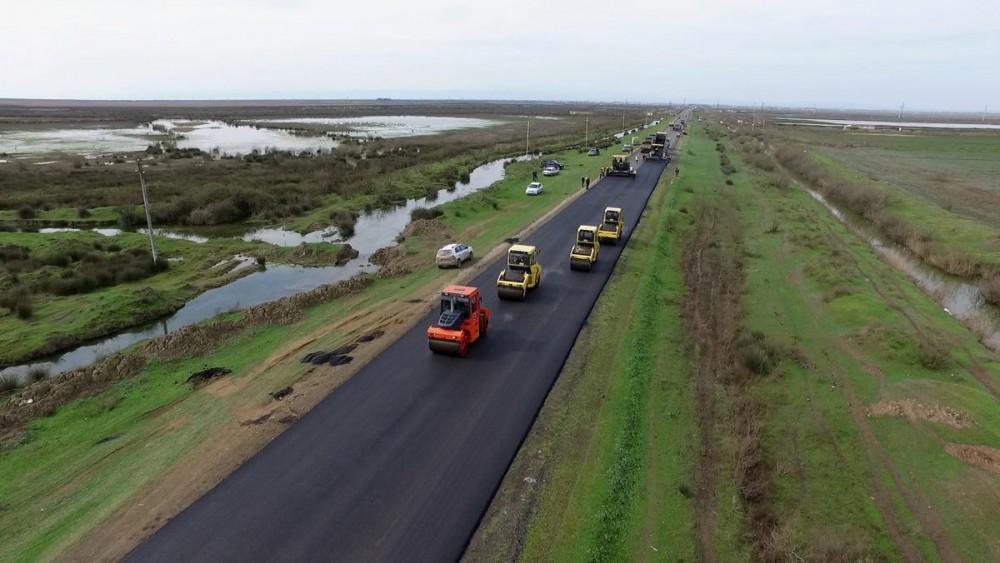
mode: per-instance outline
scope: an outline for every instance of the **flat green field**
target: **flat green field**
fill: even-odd
[[[781,130],[773,135],[802,143],[816,153],[818,161],[840,177],[891,193],[891,208],[913,224],[935,234],[949,249],[970,251],[979,259],[992,263],[999,260],[997,246],[1000,236],[1000,134],[989,133],[941,132],[907,133],[863,133],[829,129]]]

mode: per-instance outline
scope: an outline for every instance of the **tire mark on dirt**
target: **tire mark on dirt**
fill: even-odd
[[[872,499],[883,520],[890,538],[899,551],[904,560],[910,562],[918,562],[922,560],[920,552],[905,534],[893,508],[889,495],[881,481],[874,477],[871,482],[873,487]],[[861,365],[864,370],[878,380],[881,388],[883,377],[881,370],[869,363],[844,342],[838,338],[833,341],[839,348]],[[848,466],[849,463],[838,446],[836,436],[824,416],[819,416],[819,422],[830,447],[842,466]],[[800,276],[788,276],[800,297],[801,302],[809,304],[813,303],[805,289]],[[870,449],[863,452],[867,465],[874,470],[875,464]],[[827,227],[831,240],[837,239],[838,235]]]

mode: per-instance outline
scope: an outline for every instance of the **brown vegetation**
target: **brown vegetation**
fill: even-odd
[[[945,446],[946,451],[953,456],[962,461],[994,474],[1000,474],[1000,449],[984,446],[978,446],[950,443]]]
[[[683,309],[685,332],[696,361],[696,398],[700,448],[695,477],[697,506],[696,525],[700,557],[704,561],[714,561],[714,514],[716,510],[716,483],[719,459],[719,432],[731,433],[735,442],[733,454],[733,478],[740,501],[746,511],[748,533],[755,557],[764,560],[779,560],[783,554],[773,541],[779,525],[778,517],[768,498],[772,481],[772,472],[763,445],[762,432],[766,419],[766,407],[749,392],[756,378],[770,373],[779,359],[779,353],[760,332],[745,334],[741,328],[743,311],[741,300],[745,275],[739,221],[733,208],[718,202],[704,202],[693,210],[694,232],[683,257],[687,293]],[[720,389],[724,391],[725,405],[718,405]],[[716,427],[720,421],[725,421],[725,428]]]
[[[975,421],[970,414],[949,407],[945,407],[935,404],[922,403],[912,400],[893,401],[883,400],[870,406],[867,411],[869,416],[881,417],[885,416],[903,418],[910,420],[923,420],[943,424],[955,428],[966,428],[975,425]]]

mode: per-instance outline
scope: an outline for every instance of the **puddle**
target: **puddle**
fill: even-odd
[[[23,156],[53,153],[63,153],[79,155],[93,155],[117,152],[127,152],[142,151],[151,143],[153,138],[161,135],[148,126],[116,129],[104,128],[72,128],[31,131],[7,130],[0,131],[0,153]]]
[[[263,124],[307,124],[328,126],[339,133],[364,137],[370,136],[388,138],[408,137],[432,134],[458,129],[481,128],[495,125],[499,122],[482,119],[472,118],[421,116],[364,116],[362,117],[325,118],[308,118],[256,119],[248,122]]]
[[[779,124],[796,125],[843,126],[874,127],[883,128],[915,128],[938,129],[967,129],[990,130],[1000,130],[1000,125],[985,123],[955,123],[895,121],[861,120],[837,119],[802,118],[787,118],[778,118]]]
[[[233,125],[220,121],[200,120],[157,120],[148,125],[131,128],[112,129],[108,128],[72,128],[30,131],[6,130],[0,132],[0,153],[25,157],[57,153],[93,157],[102,155],[143,151],[151,144],[161,141],[174,141],[179,148],[197,148],[205,152],[229,155],[246,155],[253,151],[282,150],[297,153],[331,149],[338,146],[338,142],[324,135],[301,136],[282,129],[260,128],[249,125]],[[56,161],[46,161],[35,164],[51,164]],[[104,165],[114,165],[109,161]]]
[[[919,287],[954,317],[975,333],[987,347],[1000,353],[1000,310],[986,302],[979,287],[964,280],[947,274],[921,261],[912,251],[896,244],[884,242],[867,226],[845,214],[816,191],[806,188],[807,193],[824,207],[853,233],[861,238],[886,262],[909,277]]]
[[[176,232],[159,229],[152,229],[155,237],[185,240],[197,243],[205,243],[209,241],[209,237],[188,233]],[[49,234],[73,232],[80,232],[84,229],[66,227],[52,227],[48,228],[38,228],[37,234]],[[119,235],[126,231],[116,228],[94,228],[88,230],[107,237],[111,237]],[[134,232],[144,235],[149,231],[143,227]]]
[[[247,155],[254,151],[263,152],[270,150],[290,151],[294,153],[313,152],[319,149],[329,150],[338,146],[338,142],[323,135],[313,136],[298,136],[282,129],[260,128],[249,125],[233,125],[219,121],[167,120],[158,120],[153,122],[151,126],[163,128],[175,137],[178,148],[197,148],[206,152],[229,155]]]
[[[491,162],[476,168],[470,175],[470,180],[467,184],[457,183],[453,192],[441,189],[436,200],[423,198],[409,201],[405,206],[364,215],[356,223],[354,236],[347,240],[359,253],[358,257],[341,266],[307,267],[284,265],[269,265],[265,270],[250,274],[222,287],[208,291],[191,300],[171,316],[146,326],[125,331],[49,358],[0,370],[0,376],[11,374],[23,380],[33,368],[44,369],[51,375],[89,365],[99,359],[119,351],[135,343],[166,334],[225,312],[239,310],[348,279],[361,272],[376,273],[377,267],[368,263],[368,257],[377,249],[395,244],[395,239],[409,222],[411,210],[420,207],[430,207],[454,200],[491,185],[505,177],[504,163],[511,158]],[[273,236],[268,242],[296,247],[301,241],[295,242],[294,237],[310,238],[314,233],[303,235],[278,229],[270,229],[283,234]],[[513,159],[520,161],[533,159],[537,156],[524,156]]]

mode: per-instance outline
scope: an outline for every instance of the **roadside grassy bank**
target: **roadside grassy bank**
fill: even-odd
[[[745,165],[737,146],[747,139],[693,126],[682,150],[683,171],[667,197],[658,193],[608,285],[466,555],[468,560],[791,560],[814,561],[899,560],[994,560],[1000,555],[998,498],[1000,446],[998,391],[1000,360],[901,274],[886,265],[811,198],[770,173]],[[634,385],[649,357],[641,347],[646,332],[658,336],[650,353],[659,362],[647,386]],[[654,286],[659,294],[652,312],[648,294]]]
[[[443,205],[444,214],[426,230],[410,231],[394,253],[394,277],[378,277],[366,289],[299,312],[273,319],[271,327],[247,321],[247,313],[233,313],[198,327],[196,348],[192,343],[158,353],[135,377],[114,383],[95,396],[56,409],[51,415],[32,420],[0,453],[0,529],[0,560],[71,558],[90,560],[117,558],[215,484],[350,376],[427,312],[441,286],[467,272],[441,271],[431,265],[434,252],[442,243],[458,239],[474,243],[478,258],[579,191],[580,174],[596,178],[604,160],[573,152],[554,156],[568,165],[563,175],[547,178],[544,195],[530,198],[522,193],[536,164],[520,163],[509,166],[506,179],[484,192],[480,198]],[[352,363],[336,366],[303,364],[299,360],[309,352],[334,350],[352,344]],[[185,382],[190,375],[218,366],[233,372],[198,385]]]

